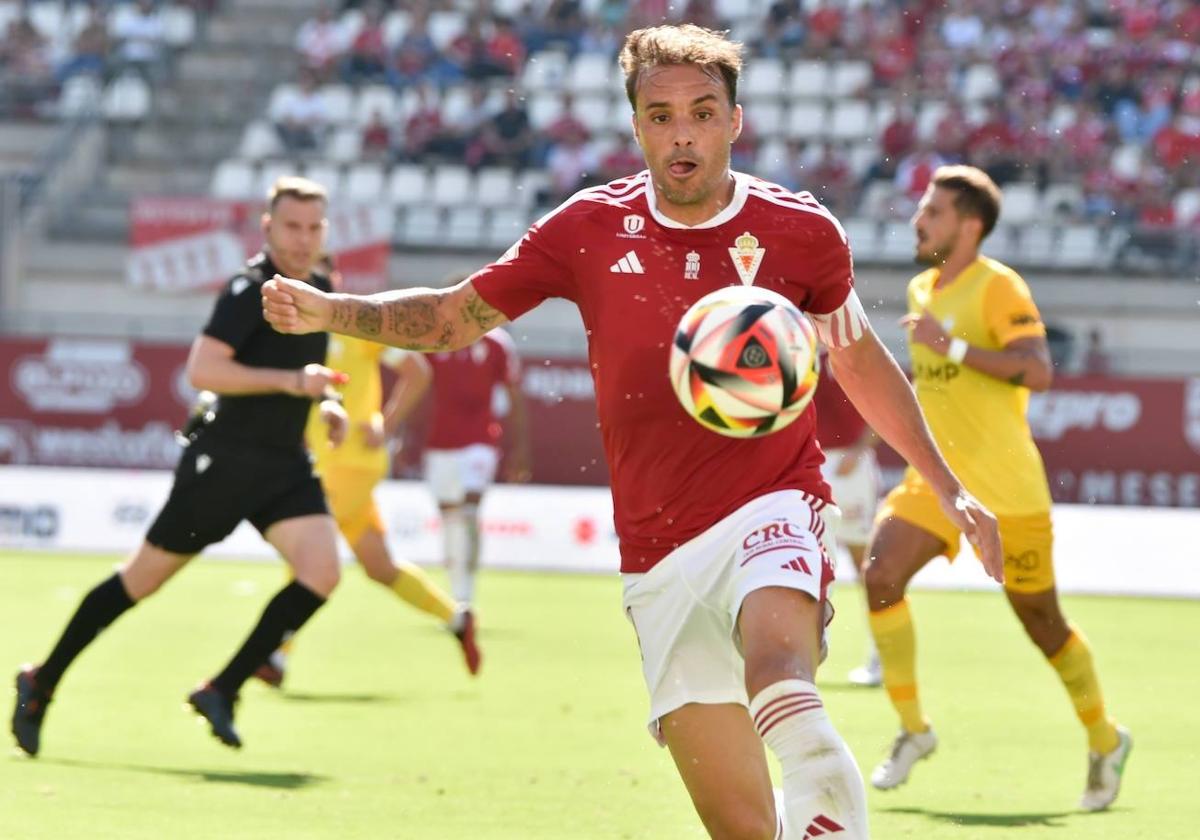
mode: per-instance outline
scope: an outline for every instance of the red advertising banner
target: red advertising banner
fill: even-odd
[[[264,205],[260,202],[233,201],[201,197],[150,197],[134,198],[130,213],[130,254],[126,268],[127,280],[133,286],[168,293],[208,293],[227,280],[263,243],[260,221]],[[336,257],[347,292],[370,293],[388,288],[387,273],[394,216],[387,207],[375,205],[332,205],[329,210],[329,249]]]
[[[184,377],[187,347],[115,340],[0,340],[0,415],[0,463],[15,464],[170,469],[179,455],[172,431],[182,424],[193,394]],[[1061,377],[1049,393],[1032,395],[1029,420],[1044,457],[1055,498],[1063,502],[1200,508],[1200,379],[1153,380]],[[530,418],[535,483],[602,486],[608,482],[586,360],[526,358],[522,383]],[[417,417],[397,458],[396,475],[419,476],[422,424]],[[899,465],[893,453],[884,453],[884,465]]]

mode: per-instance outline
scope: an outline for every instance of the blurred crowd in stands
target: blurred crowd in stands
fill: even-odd
[[[173,0],[170,4],[154,0],[8,0],[0,3],[0,116],[37,117],[56,100],[63,85],[76,76],[91,76],[100,84],[126,73],[136,73],[151,83],[162,80],[171,47],[179,44],[169,14],[182,11],[186,14],[212,11],[218,0]]]
[[[570,109],[546,131],[533,132],[520,83],[526,60],[546,49],[614,58],[624,31],[663,20],[684,20],[732,31],[747,42],[751,56],[793,61],[866,62],[871,70],[850,97],[886,107],[889,116],[872,130],[873,156],[852,158],[844,143],[793,139],[763,167],[754,101],[745,102],[747,130],[735,151],[735,165],[794,188],[810,189],[842,214],[861,211],[873,181],[893,185],[884,210],[905,215],[938,164],[960,160],[980,165],[1002,184],[1025,181],[1042,190],[1054,183],[1074,185],[1054,212],[1063,220],[1169,229],[1197,222],[1199,175],[1193,163],[1200,149],[1200,4],[1190,0],[906,0],[847,3],[778,0],[753,18],[722,19],[721,10],[739,5],[718,0],[533,0],[509,17],[480,2],[463,29],[439,49],[429,31],[431,16],[459,5],[449,2],[369,0],[322,8],[297,34],[305,93],[278,124],[289,149],[317,148],[323,128],[321,84],[388,84],[398,91],[417,90],[419,106],[393,122],[375,118],[363,130],[364,153],[395,161],[447,160],[549,167],[555,199],[577,188],[640,167],[629,136],[597,137]],[[439,91],[460,84],[472,85],[471,106],[448,116],[439,107]],[[497,103],[486,91],[495,85],[514,91]],[[917,122],[929,103],[937,104],[936,119]],[[389,13],[405,12],[403,27],[389,26]],[[963,88],[982,83],[984,95]]]

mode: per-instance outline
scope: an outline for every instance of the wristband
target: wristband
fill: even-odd
[[[955,337],[950,342],[945,356],[951,361],[961,364],[964,360],[970,346],[963,338]]]

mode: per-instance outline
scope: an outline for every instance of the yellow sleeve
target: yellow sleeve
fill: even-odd
[[[1039,312],[1027,285],[1018,274],[995,273],[990,281],[984,297],[984,320],[991,335],[999,347],[1003,347],[1018,339],[1033,336],[1045,336],[1046,331]]]

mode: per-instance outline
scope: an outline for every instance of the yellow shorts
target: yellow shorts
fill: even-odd
[[[369,529],[383,533],[384,527],[380,513],[373,497],[373,489],[384,478],[380,471],[368,468],[325,466],[321,474],[321,482],[325,491],[330,510],[347,542],[353,547]]]
[[[1013,592],[1034,593],[1045,591],[1055,585],[1053,565],[1053,532],[1050,511],[1042,513],[1014,516],[998,515],[998,526],[1005,557],[1005,588]],[[959,544],[960,532],[943,511],[932,488],[918,475],[909,470],[905,474],[904,480],[887,495],[876,516],[877,522],[893,516],[939,537],[953,552]]]

